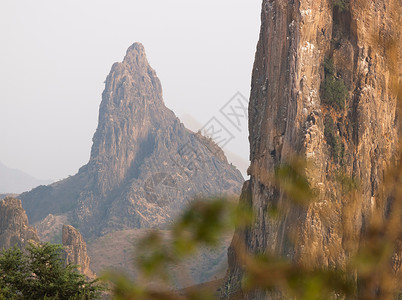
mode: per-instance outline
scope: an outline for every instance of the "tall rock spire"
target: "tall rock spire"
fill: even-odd
[[[146,152],[153,149],[144,149],[144,144],[150,143],[154,132],[162,127],[171,127],[177,119],[171,111],[165,107],[163,101],[161,84],[155,72],[148,63],[143,45],[136,43],[129,47],[123,62],[114,64],[105,82],[105,89],[102,95],[102,100],[99,113],[99,124],[94,136],[90,162],[88,166],[90,173],[96,176],[95,180],[99,193],[103,194],[109,192],[121,184],[127,176],[136,160],[141,159],[141,151]]]
[[[228,163],[222,150],[210,140],[185,128],[178,118],[163,103],[161,83],[147,61],[144,48],[141,44],[136,43],[129,47],[123,61],[112,66],[110,73],[107,77],[100,107],[98,127],[94,135],[91,156],[88,164],[82,167],[77,175],[46,187],[42,186],[22,195],[23,203],[32,222],[40,221],[49,214],[66,216],[72,224],[76,224],[84,237],[101,235],[111,231],[130,228],[153,227],[163,226],[170,222],[186,205],[195,196],[207,196],[232,195],[239,194],[243,180],[240,172]]]

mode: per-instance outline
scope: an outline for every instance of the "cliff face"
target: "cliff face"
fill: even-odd
[[[89,173],[93,174],[97,192],[103,194],[110,191],[123,182],[129,173],[132,177],[137,176],[135,168],[153,149],[155,131],[161,128],[171,128],[178,122],[172,111],[166,108],[163,102],[161,84],[154,71],[148,64],[143,46],[139,44],[134,44],[128,50],[123,62],[114,64],[106,80],[106,85],[102,97],[102,102],[100,108],[98,127],[94,135],[90,161],[87,167]]]
[[[317,266],[342,267],[349,255],[355,251],[348,241],[353,239],[358,240],[373,214],[387,217],[388,203],[383,200],[381,187],[386,170],[394,165],[397,156],[398,136],[397,100],[395,88],[401,70],[399,49],[400,3],[391,0],[371,1],[296,0],[292,1],[263,0],[261,31],[254,64],[249,110],[249,136],[251,155],[250,180],[245,184],[241,201],[250,203],[256,215],[256,223],[250,228],[237,234],[233,242],[245,243],[252,253],[271,252],[289,258],[295,262],[312,264]],[[308,161],[305,172],[312,189],[318,192],[317,200],[305,207],[289,203],[283,193],[271,179],[276,167],[291,162],[297,155]],[[236,261],[233,246],[229,252],[229,271],[225,282],[230,294],[240,289],[241,268]],[[359,183],[361,196],[357,202],[349,203],[336,177],[341,173]],[[264,293],[251,293],[244,295],[244,299],[266,299]],[[279,219],[273,219],[269,213],[271,208],[280,209],[283,213]],[[353,224],[346,229],[344,224]]]
[[[77,175],[49,186],[43,186],[21,196],[31,222],[43,220],[49,214],[66,216],[71,224],[77,224],[84,236],[99,236],[112,231],[133,228],[142,228],[162,226],[167,223],[196,195],[212,196],[226,194],[239,194],[243,180],[240,172],[228,163],[221,149],[207,139],[186,129],[173,112],[163,104],[161,83],[147,61],[144,48],[141,44],[135,43],[128,49],[123,62],[114,64],[106,80],[99,115],[99,124],[93,139],[93,144],[89,163],[81,168]]]
[[[0,250],[9,248],[15,245],[21,249],[25,247],[29,242],[34,242],[38,243],[39,239],[37,233],[35,229],[29,226],[28,221],[27,215],[22,207],[20,200],[11,197],[7,197],[0,201]]]
[[[91,270],[89,266],[90,264],[90,260],[87,254],[87,249],[86,244],[81,234],[73,227],[68,225],[64,225],[62,229],[62,238],[63,250],[65,254],[65,260],[66,264],[80,265],[79,266],[78,270],[89,278],[96,278],[95,274]]]

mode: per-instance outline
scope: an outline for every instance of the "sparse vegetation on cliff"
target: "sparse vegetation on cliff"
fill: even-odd
[[[339,78],[336,74],[335,68],[332,59],[326,59],[324,63],[325,78],[322,85],[323,97],[323,102],[329,105],[338,111],[342,111],[345,107],[346,99],[348,92],[347,88],[342,78]]]
[[[337,76],[335,67],[332,59],[327,58],[324,62],[324,68],[325,78],[322,84],[322,102],[330,107],[333,113],[333,114],[327,113],[324,118],[324,134],[326,142],[329,147],[331,156],[336,163],[340,163],[344,155],[344,146],[338,131],[337,125],[332,116],[334,114],[339,117],[345,109],[346,103],[346,98],[348,94],[348,90],[344,83],[343,79]]]
[[[327,115],[326,114],[324,121],[324,135],[328,145],[329,145],[332,158],[337,162],[339,162],[343,155],[343,145],[340,137],[337,133],[338,130],[336,125],[331,116]]]
[[[345,10],[349,10],[349,4],[350,6],[349,0],[333,0],[333,4],[335,8],[336,7],[341,11]]]

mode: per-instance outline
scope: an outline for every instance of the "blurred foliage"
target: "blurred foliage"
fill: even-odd
[[[103,278],[111,283],[114,299],[206,299],[214,299],[212,291],[186,290],[184,296],[171,292],[169,286],[173,286],[173,279],[169,271],[170,267],[178,264],[197,252],[201,246],[217,246],[225,233],[233,232],[235,225],[240,227],[248,225],[252,220],[252,215],[249,209],[227,199],[220,198],[216,199],[196,199],[171,227],[169,237],[157,231],[150,231],[136,246],[136,266],[141,274],[137,282],[133,282],[125,275],[114,272],[107,272]],[[166,292],[161,292],[162,287],[166,288]],[[152,289],[153,284],[157,287]]]
[[[77,271],[77,266],[73,265],[65,265],[62,253],[62,245],[47,244],[39,245],[32,244],[28,245],[24,252],[16,247],[5,250],[0,254],[0,299],[11,299],[15,300],[24,299],[50,299],[54,300],[63,299],[79,300],[90,299],[97,299],[103,289],[96,281],[89,281]]]
[[[395,265],[401,267],[402,259],[400,255],[402,248],[402,154],[397,160],[396,165],[388,171],[384,186],[385,194],[379,195],[384,201],[383,206],[377,207],[369,220],[365,220],[358,237],[346,234],[344,245],[352,244],[355,251],[350,254],[345,266],[340,269],[319,268],[291,261],[266,253],[254,254],[249,252],[244,240],[235,234],[232,246],[236,254],[237,262],[245,271],[245,275],[240,284],[245,292],[260,290],[269,291],[283,299],[346,299],[379,300],[402,299],[401,289],[402,285],[401,270],[392,269]],[[237,209],[233,202],[222,199],[210,199],[206,201],[195,201],[172,227],[171,236],[167,237],[155,231],[146,236],[137,248],[137,262],[142,275],[134,282],[122,273],[107,273],[104,278],[110,282],[114,299],[134,300],[191,299],[217,299],[216,291],[193,288],[175,292],[171,287],[168,266],[179,262],[195,252],[198,247],[205,245],[216,245],[220,235],[235,226],[239,229],[251,227],[256,221],[250,208],[242,204]],[[316,200],[317,194],[310,186],[304,172],[309,166],[302,160],[295,160],[276,168],[269,180],[292,205],[308,207]],[[378,51],[386,53],[388,67],[391,72],[391,90],[401,102],[402,90],[398,71],[400,40],[397,36],[400,32],[400,22],[394,37],[373,36],[372,44]],[[345,108],[345,102],[348,91],[342,79],[338,78],[332,60],[326,60],[324,64],[325,78],[322,86],[323,101],[339,112]],[[361,201],[362,194],[359,183],[340,172],[335,179],[340,189],[343,199],[338,199],[345,205],[350,205],[348,213],[354,215],[357,211],[352,207]],[[335,124],[332,119],[327,122],[325,136],[336,155],[339,151],[340,142],[337,138]],[[333,0],[333,5],[340,11],[349,9],[349,0]],[[282,211],[280,207],[274,207],[267,215],[281,217],[287,211]],[[395,16],[400,17],[398,2],[393,1]],[[365,6],[368,1],[356,1],[355,5]],[[341,224],[345,227],[356,224]]]
[[[352,256],[344,269],[314,268],[265,253],[256,255],[248,252],[247,247],[241,239],[232,244],[239,263],[246,272],[241,284],[243,291],[265,290],[274,293],[280,291],[280,295],[286,299],[394,299],[395,295],[394,276],[391,269],[391,258],[394,252],[395,235],[389,236],[385,233],[388,222],[393,222],[391,217],[384,223],[373,224],[367,227],[367,232],[362,236],[356,255]],[[171,235],[166,237],[156,230],[146,235],[136,249],[137,265],[142,275],[135,281],[120,273],[107,273],[104,278],[110,282],[114,299],[145,299],[149,300],[166,299],[219,299],[215,289],[208,290],[195,288],[174,292],[172,279],[169,273],[169,266],[177,264],[193,254],[200,247],[207,245],[212,246],[217,245],[223,233],[233,230],[234,225],[238,228],[246,228],[255,222],[253,215],[249,208],[243,205],[237,206],[231,201],[223,199],[212,199],[202,200],[198,199],[191,204],[172,226]],[[310,187],[304,171],[309,166],[302,160],[294,160],[290,163],[282,165],[275,170],[273,181],[293,205],[307,206],[315,201],[317,194]],[[337,180],[341,185],[345,196],[358,191],[359,185],[344,174],[338,174]],[[278,215],[285,213],[278,208]]]

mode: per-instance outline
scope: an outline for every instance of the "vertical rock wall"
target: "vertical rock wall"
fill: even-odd
[[[256,214],[256,220],[252,227],[243,232],[238,231],[233,243],[240,242],[245,244],[252,253],[272,252],[300,263],[335,268],[344,266],[347,258],[357,250],[347,241],[358,240],[373,215],[386,217],[389,204],[384,200],[382,186],[386,170],[395,165],[398,151],[398,127],[396,86],[401,75],[400,54],[400,2],[394,0],[376,1],[346,1],[345,10],[338,6],[331,0],[298,0],[288,1],[264,0],[262,6],[261,31],[254,64],[249,110],[250,149],[251,153],[250,180],[245,184],[241,201],[248,201]],[[297,156],[307,160],[308,164],[305,170],[311,188],[318,192],[317,200],[307,206],[299,206],[286,200],[282,191],[273,183],[272,176],[276,167],[290,162]],[[243,271],[236,261],[233,246],[229,251],[229,269],[225,285],[226,295],[234,294],[241,289],[239,282]],[[352,203],[346,196],[337,178],[340,173],[359,184],[361,193],[359,200]],[[345,103],[339,106],[330,101],[327,90],[336,93],[327,86],[326,79],[331,80],[334,85],[345,89]],[[257,292],[243,295],[243,299],[266,299],[266,294]],[[269,214],[270,208],[279,208],[283,213],[279,219],[273,219]]]

